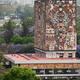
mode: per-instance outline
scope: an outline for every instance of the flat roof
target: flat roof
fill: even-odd
[[[45,58],[41,57],[43,58],[39,57],[38,57],[34,54],[5,54],[4,57],[8,60],[15,64],[41,64],[54,63],[80,63],[80,59],[74,58]]]

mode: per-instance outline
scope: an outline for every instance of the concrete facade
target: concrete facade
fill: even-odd
[[[76,28],[75,30],[76,26],[76,0],[36,0],[35,3],[35,48],[38,49],[45,51],[46,54],[48,50],[49,51],[54,51],[56,54],[56,51],[63,51],[61,52],[65,55],[62,57],[66,57],[68,58],[65,54],[69,55],[69,53],[72,53],[72,57],[75,57],[76,47],[77,46],[76,43],[77,43],[76,38]],[[54,53],[51,54],[54,55]],[[65,53],[63,52],[66,51]]]

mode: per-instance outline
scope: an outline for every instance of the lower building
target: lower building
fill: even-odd
[[[61,78],[60,77],[62,78],[69,77],[73,78],[71,77],[79,77],[80,75],[80,59],[72,58],[66,59],[68,58],[61,58],[63,59],[59,58],[58,59],[56,58],[43,58],[39,57],[34,54],[26,54],[28,55],[24,54],[8,54],[4,55],[4,56],[6,60],[5,65],[8,69],[9,66],[9,68],[13,66],[16,66],[30,68],[34,70],[37,75],[38,76],[39,76],[44,79],[46,79],[50,78],[50,80],[53,78],[59,78],[57,77]]]

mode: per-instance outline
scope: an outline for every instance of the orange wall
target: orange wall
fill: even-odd
[[[65,68],[72,69],[80,69],[80,64],[74,64],[76,63],[72,64],[23,64],[19,66],[24,67],[35,69],[67,69]]]

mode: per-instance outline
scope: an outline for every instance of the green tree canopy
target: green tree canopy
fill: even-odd
[[[20,17],[22,20],[26,18],[27,17],[34,17],[34,8],[30,6],[27,4],[26,5],[22,6],[24,5],[19,5],[16,10],[16,13],[21,15],[20,16]]]
[[[29,34],[29,28],[33,26],[34,25],[34,21],[33,17],[28,17],[22,20],[22,27],[23,31],[22,32],[22,36],[25,36]]]
[[[34,43],[34,37],[30,36],[28,36],[22,37],[18,35],[14,35],[11,40],[12,43],[17,44],[23,44]]]
[[[34,43],[34,37],[30,36],[27,36],[23,37],[23,44]]]
[[[76,27],[77,31],[77,43],[80,44],[80,18],[77,18],[77,29]]]
[[[25,19],[27,17],[34,17],[34,7],[30,7],[30,6],[26,4],[24,7],[23,6],[21,10],[23,14],[22,15],[22,19]]]
[[[12,43],[17,44],[22,44],[23,42],[22,37],[18,35],[14,35],[11,40]]]
[[[3,53],[0,52],[0,63],[4,61]]]
[[[3,37],[0,37],[0,44],[5,43],[5,41]]]
[[[10,20],[4,24],[5,34],[4,33],[4,38],[6,42],[6,43],[10,43],[10,41],[13,35],[13,28],[16,26],[13,21]]]
[[[17,67],[13,67],[15,68],[10,69],[4,76],[3,80],[40,80],[40,78],[36,76],[36,74],[30,69],[23,68]]]
[[[34,53],[35,52],[34,45],[33,43],[30,43],[28,44],[22,48],[22,53]]]
[[[14,22],[11,20],[10,20],[3,25],[3,26],[5,30],[9,30],[10,28],[10,30],[14,28],[16,26],[15,22]]]

